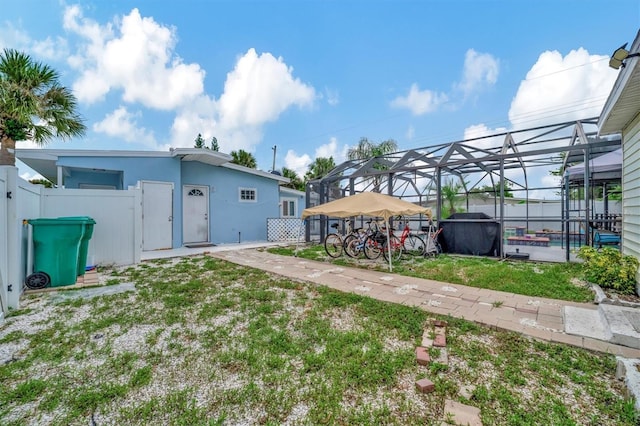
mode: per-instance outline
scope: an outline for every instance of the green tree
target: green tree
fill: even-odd
[[[47,188],[52,188],[53,186],[52,182],[46,179],[33,179],[28,181],[33,184],[37,184],[42,185]]]
[[[367,159],[395,152],[399,149],[396,140],[391,139],[377,143],[370,141],[365,137],[362,137],[359,141],[357,146],[353,147],[348,150],[347,157],[351,160]],[[373,166],[381,170],[387,169],[382,165]]]
[[[255,157],[250,153],[244,150],[240,149],[240,150],[230,152],[233,159],[232,162],[233,163],[254,169],[257,168],[257,163]]]
[[[485,185],[479,188],[474,189],[470,191],[470,194],[478,194],[483,195],[487,194],[492,196],[499,197],[500,195],[501,185],[498,183],[493,186],[489,185]],[[510,190],[512,189],[509,182],[505,182],[504,189],[504,196],[507,198],[514,198],[513,194]]]
[[[56,137],[64,139],[81,136],[85,133],[86,127],[82,118],[76,111],[77,100],[70,90],[60,84],[58,73],[47,65],[34,61],[30,56],[12,49],[4,49],[0,56],[0,165],[15,165],[15,149],[16,141],[31,140],[42,147]]]
[[[200,132],[195,140],[195,143],[194,148],[205,148],[204,142],[205,144],[205,142]]]
[[[216,137],[212,137],[211,140],[211,150],[218,152],[219,151],[219,147],[218,142]]]
[[[460,196],[459,197],[460,190],[464,188],[462,182],[457,181],[457,182],[453,179],[447,179],[446,183],[441,188],[441,193],[443,201],[443,210],[447,217],[461,210],[459,207],[458,203]]]
[[[301,191],[305,191],[305,185],[304,181],[300,178],[294,170],[283,167],[282,170],[282,175],[290,179],[289,183],[284,185],[284,186]]]
[[[330,171],[336,167],[333,157],[317,157],[309,166],[307,173],[305,175],[305,181],[319,179],[327,175]]]
[[[348,150],[347,157],[351,160],[364,160],[376,157],[395,152],[399,149],[396,140],[391,139],[377,143],[369,141],[366,137],[362,137],[359,141],[357,146],[353,147]],[[373,178],[375,192],[379,192],[383,176],[375,175]],[[374,163],[373,168],[377,170],[387,170],[389,166],[379,163]]]

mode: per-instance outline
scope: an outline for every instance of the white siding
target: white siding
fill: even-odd
[[[640,114],[638,114],[630,124],[623,131],[623,174],[622,178],[623,192],[623,230],[622,239],[623,253],[640,258]]]
[[[42,217],[87,216],[93,218],[96,222],[88,250],[88,261],[93,257],[96,264],[132,264],[140,262],[142,235],[142,225],[141,198],[140,189],[123,190],[55,189],[44,189],[42,193]]]

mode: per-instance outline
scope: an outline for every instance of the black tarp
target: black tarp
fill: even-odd
[[[484,213],[455,213],[448,218],[440,221],[439,225],[442,229],[440,236],[440,242],[444,252],[449,253],[464,254],[480,256],[491,256],[496,257],[500,256],[500,223]]]

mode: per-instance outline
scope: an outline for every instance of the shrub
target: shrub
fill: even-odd
[[[609,288],[623,294],[635,294],[636,290],[636,275],[640,263],[636,257],[628,255],[622,255],[619,250],[612,248],[604,248],[599,251],[592,247],[584,246],[579,249],[578,257],[584,260],[583,268],[585,279],[604,288]]]

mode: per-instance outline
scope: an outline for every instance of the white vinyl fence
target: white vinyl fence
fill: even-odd
[[[89,245],[87,259],[94,264],[132,264],[140,262],[142,234],[142,219],[140,190],[135,189],[125,190],[65,189],[44,189],[42,192],[41,217],[86,216],[93,218],[96,222]]]
[[[556,202],[530,202],[528,206],[528,224],[527,221],[527,204],[504,204],[504,216],[506,226],[525,226],[527,229],[540,231],[544,229],[558,230],[562,230],[562,206],[560,201]],[[497,219],[500,217],[500,206],[495,207],[492,205],[469,205],[469,212],[481,212]],[[620,202],[614,201],[609,201],[608,206],[608,214],[621,214],[622,210]],[[593,213],[604,213],[604,205],[603,201],[595,201],[593,207]],[[576,211],[570,211],[570,217],[579,217],[580,213]]]
[[[88,249],[88,261],[94,264],[134,264],[140,261],[142,246],[142,223],[141,194],[139,189],[130,189],[125,191],[78,189],[47,189],[39,185],[33,185],[17,176],[17,168],[3,165],[0,169],[0,321],[10,308],[18,308],[25,278],[32,271],[29,262],[29,250],[32,246],[29,219],[71,216],[89,216],[96,221]]]

